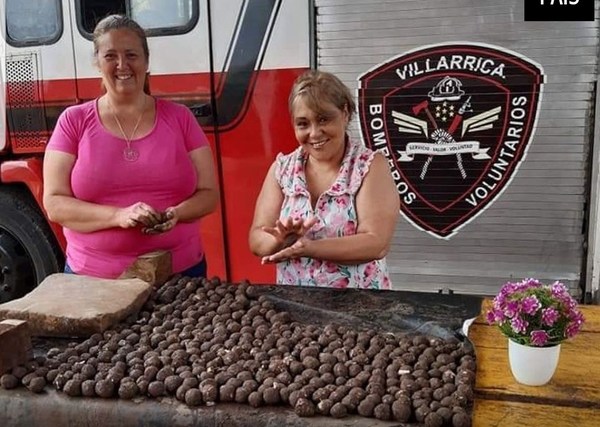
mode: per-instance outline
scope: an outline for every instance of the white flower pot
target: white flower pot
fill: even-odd
[[[517,382],[525,385],[538,386],[548,383],[552,377],[558,365],[560,350],[560,344],[550,347],[532,347],[519,344],[509,339],[508,342],[508,352],[510,368],[513,375]]]

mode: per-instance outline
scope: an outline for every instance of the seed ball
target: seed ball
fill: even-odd
[[[452,419],[453,413],[451,409],[443,406],[436,410],[436,412],[443,420],[446,424],[450,424]]]
[[[425,426],[428,427],[440,427],[443,425],[444,421],[442,417],[438,414],[435,412],[430,412],[430,413],[426,415],[424,422]]]
[[[46,375],[46,379],[48,383],[53,383],[59,373],[59,370],[57,369],[50,369]],[[91,378],[93,378],[92,376]]]
[[[187,390],[185,394],[185,403],[189,406],[199,406],[202,402],[202,394],[200,390],[196,388],[192,388],[192,389]]]
[[[376,406],[375,407],[373,413],[375,417],[376,418],[384,421],[391,420],[391,416],[392,416],[390,405],[383,403],[381,403]]]
[[[177,375],[172,375],[167,377],[164,381],[166,393],[172,394],[175,393],[177,389],[181,386],[184,380],[180,377]]]
[[[278,389],[274,387],[268,387],[263,390],[263,399],[266,405],[275,405],[280,402],[280,397],[281,397]]]
[[[41,393],[46,385],[46,381],[44,377],[36,377],[31,379],[27,387],[29,390],[35,393]]]
[[[68,396],[74,397],[81,396],[82,394],[82,386],[83,382],[75,379],[71,379],[66,382],[64,387],[63,390]]]
[[[443,385],[443,389],[446,391],[446,395],[449,395],[456,391],[456,386],[452,383],[447,383]]]
[[[249,394],[248,398],[248,402],[252,407],[257,408],[263,404],[263,399],[262,392],[258,391],[254,391]]]
[[[456,393],[462,395],[469,401],[473,400],[474,396],[474,394],[473,390],[471,386],[466,384],[459,384],[456,389]]]
[[[318,403],[316,407],[318,413],[322,415],[329,415],[334,404],[331,400],[328,399],[324,399],[319,402]]]
[[[237,403],[246,403],[251,392],[248,388],[242,387],[238,387],[235,392],[234,401]]]
[[[209,403],[216,402],[218,395],[218,391],[215,379],[206,379],[200,383],[199,388],[202,394],[203,401]]]
[[[96,382],[95,380],[90,379],[82,382],[81,387],[81,392],[82,396],[87,397],[92,397],[96,396],[95,388]]]
[[[372,399],[366,398],[360,402],[360,403],[357,408],[357,410],[358,414],[365,417],[369,417],[373,416],[373,412],[376,405],[376,404]]]
[[[415,418],[416,418],[418,422],[423,423],[425,419],[425,418],[431,411],[427,404],[424,404],[420,406],[415,410]]]
[[[199,383],[197,378],[195,377],[186,377],[188,378],[184,378],[182,385],[183,385],[189,388],[193,388],[198,387],[198,385]]]
[[[392,409],[392,415],[395,420],[402,423],[407,422],[410,418],[412,414],[410,403],[403,399],[398,399],[393,402],[391,409]]]
[[[137,385],[140,393],[141,395],[145,395],[147,393],[149,385],[149,381],[147,381],[144,377],[140,377],[136,382]]]
[[[468,415],[464,412],[456,412],[452,417],[452,423],[453,427],[470,427],[471,425],[471,421]]]
[[[315,406],[312,402],[305,398],[301,397],[297,401],[294,407],[294,410],[297,415],[301,417],[310,417],[315,415]]]
[[[100,397],[105,398],[109,398],[113,396],[115,389],[114,384],[111,382],[107,380],[100,380],[96,382],[95,387],[95,393]]]
[[[82,375],[84,375],[86,379],[90,379],[94,377],[97,373],[96,369],[92,364],[86,363],[81,367],[81,371]]]
[[[347,416],[348,414],[348,410],[345,405],[339,402],[334,404],[333,405],[330,410],[330,415],[335,418],[343,418]]]
[[[165,393],[165,386],[163,382],[161,381],[153,381],[149,383],[147,393],[152,397],[159,397],[164,395]]]
[[[17,379],[21,380],[24,376],[28,374],[28,370],[23,366],[18,366],[14,368],[13,368],[11,372],[11,374],[15,376]]]
[[[28,373],[21,378],[21,383],[25,386],[27,387],[31,381],[33,379],[37,377],[35,373],[31,372],[32,373]],[[64,384],[63,385],[64,387]]]
[[[219,399],[223,402],[233,402],[235,397],[235,393],[237,386],[228,383],[223,385],[219,388]]]
[[[0,379],[0,385],[5,389],[13,389],[19,386],[19,380],[15,375],[11,374],[4,374]]]
[[[182,386],[179,386],[175,394],[176,399],[180,401],[185,402],[185,395],[188,390],[191,388],[185,385],[180,385]]]
[[[130,380],[131,381],[125,381],[120,383],[118,390],[118,395],[121,399],[128,400],[133,399],[138,394],[139,390],[138,386],[135,382]]]
[[[441,403],[437,401],[433,401],[431,402],[430,402],[429,406],[432,411],[436,411],[440,408],[442,407]]]

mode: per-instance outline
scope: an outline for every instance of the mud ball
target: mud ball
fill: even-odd
[[[202,394],[200,390],[196,388],[192,388],[192,389],[187,390],[185,394],[185,403],[189,406],[199,406],[202,402]]]
[[[392,413],[393,419],[399,422],[408,422],[412,414],[411,406],[402,399],[400,399],[393,402],[392,407]]]
[[[376,406],[375,407],[373,413],[375,417],[376,418],[384,421],[391,420],[391,410],[390,405],[383,403],[381,403]]]
[[[133,399],[137,395],[139,391],[138,387],[136,383],[132,381],[127,381],[121,383],[118,390],[118,395],[121,399],[128,400]]]
[[[317,412],[322,415],[329,415],[334,404],[331,400],[327,399],[322,399],[317,405]]]
[[[114,392],[114,388],[115,388],[113,383],[107,380],[100,380],[96,382],[95,387],[95,393],[100,397],[105,398],[109,398],[113,396]]]
[[[82,382],[81,386],[82,396],[88,397],[92,397],[96,396],[95,389],[96,381],[91,379],[90,380],[86,380]]]
[[[469,416],[464,412],[456,412],[452,417],[452,423],[453,427],[470,427],[471,425],[471,421]]]
[[[297,415],[301,417],[310,417],[315,415],[315,407],[312,402],[305,398],[301,397],[297,401],[294,407],[294,410]]]
[[[430,413],[426,415],[424,422],[424,423],[426,427],[440,427],[444,424],[444,420],[440,415],[435,412],[430,412]]]
[[[339,402],[333,405],[330,410],[330,415],[333,417],[337,418],[341,418],[345,417],[349,414],[345,405]]]
[[[373,416],[373,412],[376,405],[374,401],[370,399],[366,398],[365,399],[361,401],[357,408],[357,410],[358,414],[365,417],[369,417]]]
[[[159,397],[164,395],[165,393],[165,386],[163,382],[161,381],[153,381],[149,383],[147,393],[152,397]]]
[[[64,387],[63,390],[68,396],[74,397],[81,396],[82,392],[82,382],[74,379],[71,379],[66,382]]]
[[[249,394],[248,398],[248,402],[252,407],[257,408],[263,405],[263,399],[262,392],[256,391],[254,391]]]
[[[185,401],[185,394],[191,387],[185,385],[181,385],[177,390],[175,394],[176,399],[183,402]]]
[[[168,377],[167,377],[164,382],[166,391],[171,394],[175,393],[177,389],[181,386],[183,382],[183,378],[182,378],[177,375],[172,375]]]
[[[41,393],[46,385],[46,381],[44,377],[34,377],[36,378],[32,378],[27,387],[29,390],[35,393]]]
[[[0,385],[5,389],[13,389],[19,386],[19,380],[15,375],[11,374],[4,374],[0,379]]]

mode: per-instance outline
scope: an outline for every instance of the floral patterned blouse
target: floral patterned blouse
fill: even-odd
[[[307,156],[301,146],[289,155],[278,154],[276,162],[275,175],[284,195],[280,218],[305,218],[316,216],[319,220],[307,234],[308,239],[316,240],[324,238],[339,237],[356,234],[357,225],[357,215],[355,205],[355,198],[374,156],[374,152],[358,143],[349,141],[337,178],[333,185],[317,199],[314,210],[311,205],[310,196],[306,183],[305,168]],[[333,262],[304,257],[277,263],[277,283],[292,285],[342,288],[391,289],[391,284],[385,259],[377,260],[355,265],[341,265]]]

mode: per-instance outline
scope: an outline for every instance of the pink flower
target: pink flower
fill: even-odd
[[[519,303],[516,301],[511,301],[506,304],[506,305],[504,309],[504,314],[505,312],[506,317],[511,318],[515,317],[517,315],[519,308]]]
[[[551,307],[547,308],[542,309],[542,323],[547,326],[551,326],[555,323],[559,316],[559,312],[555,309]]]
[[[344,277],[342,277],[333,281],[330,286],[334,288],[347,288],[349,284],[349,282],[348,278]]]
[[[547,342],[549,337],[547,333],[545,331],[541,330],[535,330],[530,333],[531,339],[531,343],[535,346],[544,346]]]
[[[579,331],[581,326],[579,324],[575,323],[571,323],[566,327],[565,332],[565,337],[567,338],[571,338],[575,336]]]
[[[350,222],[350,221],[346,223],[343,228],[343,236],[347,236],[356,234],[356,225],[354,222]]]
[[[541,306],[541,304],[538,299],[535,295],[534,295],[527,297],[522,300],[522,309],[525,313],[529,315],[533,315],[538,311]]]
[[[521,333],[525,332],[528,326],[528,322],[518,316],[516,316],[511,319],[510,323],[512,328],[515,333]]]

